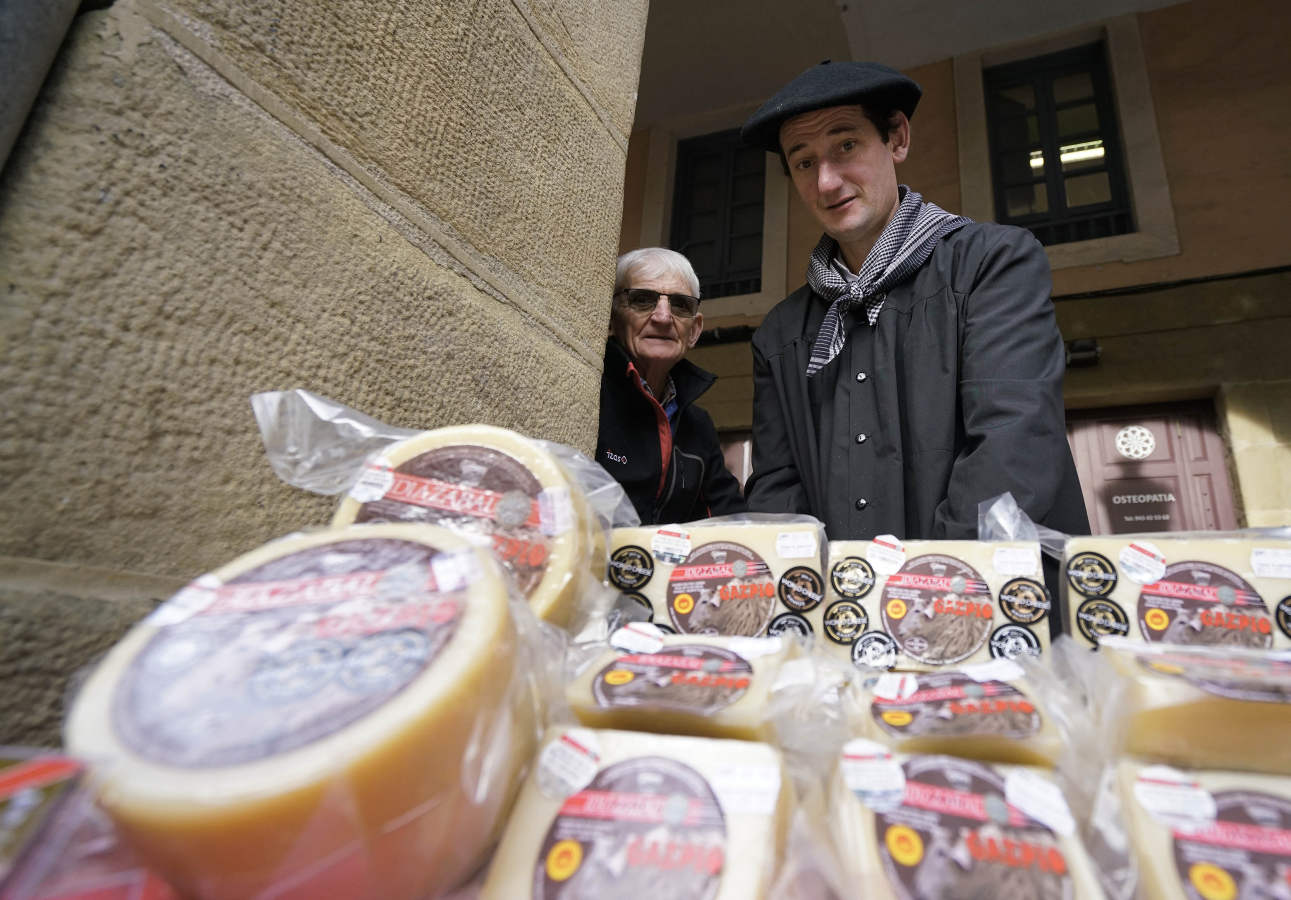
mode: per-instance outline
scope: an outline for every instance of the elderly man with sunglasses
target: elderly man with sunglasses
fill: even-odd
[[[622,255],[618,262],[601,388],[600,419],[596,459],[621,483],[645,524],[682,522],[745,510],[737,480],[726,468],[712,418],[694,402],[714,383],[716,377],[683,358],[702,332],[698,280],[687,258],[664,248],[644,248]]]

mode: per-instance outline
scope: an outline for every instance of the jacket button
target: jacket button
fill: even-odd
[[[866,373],[862,371],[857,373],[856,380],[858,383],[862,383],[866,381],[868,377]]]
[[[855,436],[855,440],[857,444],[861,444],[865,443],[867,439],[867,435],[864,433],[859,433]]]
[[[855,506],[857,510],[863,510],[868,506],[868,501],[864,498],[860,498],[855,501]]]

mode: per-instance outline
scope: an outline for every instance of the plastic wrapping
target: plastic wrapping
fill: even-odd
[[[193,582],[132,630],[88,678],[70,711],[64,731],[69,752],[89,765],[88,782],[102,807],[144,860],[190,898],[294,897],[418,898],[440,894],[475,872],[495,840],[542,729],[552,663],[563,652],[563,637],[535,619],[492,557],[458,534],[432,526],[369,525],[277,540]]]
[[[0,746],[0,896],[5,896],[4,887],[11,884],[9,877],[38,844],[42,843],[51,821],[74,789],[83,767],[75,761],[49,750],[12,746]]]
[[[740,514],[685,523],[614,529],[611,536],[608,576],[612,585],[623,594],[622,604],[636,603],[660,629],[675,633],[745,636],[811,635],[813,629],[806,616],[822,603],[827,545],[823,525],[812,517],[792,515]]]
[[[979,503],[978,522],[978,539],[984,541],[1037,541],[1045,554],[1055,559],[1061,559],[1068,538],[1066,534],[1035,523],[1017,504],[1011,493],[1007,492]]]
[[[664,898],[704,897],[713,900],[758,900],[768,895],[787,835],[793,804],[793,791],[779,752],[763,743],[566,727],[550,730],[492,861],[482,897],[486,900],[520,900],[527,897],[572,900],[660,900]]]
[[[902,541],[891,535],[880,535],[869,541],[830,541],[824,603],[811,614],[820,650],[867,671],[899,670],[928,671],[1002,658],[1045,654],[1050,642],[1051,599],[1042,581],[1040,547],[1033,541]]]

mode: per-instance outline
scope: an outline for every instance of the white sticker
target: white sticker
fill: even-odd
[[[815,665],[809,657],[803,657],[786,661],[780,668],[770,690],[774,693],[791,688],[813,684],[815,680]]]
[[[539,516],[540,526],[543,534],[550,536],[563,534],[573,526],[574,516],[569,487],[565,486],[544,488],[538,495]]]
[[[880,811],[898,807],[904,798],[905,776],[901,766],[888,749],[877,743],[864,739],[853,739],[844,746],[840,763],[843,776],[848,788],[867,806]]]
[[[865,550],[866,557],[878,574],[887,575],[897,572],[904,565],[906,558],[906,552],[903,543],[896,537],[889,534],[876,536]]]
[[[905,673],[886,673],[877,679],[872,690],[875,697],[884,700],[900,700],[910,696],[917,692],[918,686],[918,679],[916,675]]]
[[[1017,769],[1008,771],[1005,780],[1005,798],[1008,803],[1031,818],[1037,820],[1061,836],[1069,836],[1075,831],[1075,822],[1061,790],[1055,783],[1034,772],[1024,769]]]
[[[437,592],[452,592],[465,589],[474,579],[476,575],[475,568],[476,564],[474,555],[469,552],[439,553],[430,559]]]
[[[618,649],[634,653],[641,653],[652,654],[658,652],[664,645],[663,632],[652,623],[634,622],[617,629],[610,638],[611,645]]]
[[[1117,556],[1125,573],[1132,580],[1143,585],[1157,583],[1166,572],[1166,561],[1164,556],[1156,546],[1145,541],[1141,541],[1125,545]]]
[[[218,590],[223,584],[219,578],[209,573],[199,577],[187,585],[151,613],[145,620],[145,624],[156,628],[160,628],[180,623],[202,612],[216,599]]]
[[[365,466],[358,479],[349,491],[349,497],[360,503],[373,502],[382,499],[394,484],[395,478],[390,465],[382,458],[378,458]]]
[[[1032,547],[999,547],[994,550],[993,564],[996,572],[1005,576],[1033,576],[1037,573],[1038,564],[1037,551]]]
[[[1291,549],[1275,548],[1252,548],[1251,555],[1251,569],[1257,577],[1266,578],[1291,579]]]
[[[1192,827],[1215,820],[1217,809],[1213,796],[1183,772],[1166,766],[1149,766],[1140,771],[1134,786],[1134,795],[1139,804],[1156,820],[1169,827]]]
[[[537,781],[540,791],[552,799],[562,800],[579,791],[592,781],[599,769],[599,743],[593,731],[581,728],[569,728],[543,748],[538,761]]]
[[[678,564],[684,561],[691,551],[692,545],[689,533],[679,530],[658,529],[651,539],[651,550],[656,559],[666,563]]]
[[[787,559],[799,559],[815,557],[818,548],[816,532],[808,531],[781,532],[776,535],[775,543],[776,553],[781,557]]]
[[[728,764],[717,769],[708,779],[725,814],[769,815],[775,810],[781,787],[781,777],[779,767],[774,765]]]
[[[1025,675],[1024,671],[1019,664],[1010,659],[1001,657],[987,662],[962,666],[960,671],[965,675],[980,683],[992,681],[1010,682],[1020,679]]]
[[[734,637],[727,640],[727,648],[736,653],[747,660],[779,652],[782,647],[782,639],[772,635],[771,637]]]

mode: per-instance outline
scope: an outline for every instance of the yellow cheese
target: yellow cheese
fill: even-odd
[[[774,517],[761,515],[758,522],[734,522],[724,518],[682,524],[613,529],[608,574],[611,584],[651,607],[654,624],[668,631],[686,634],[753,636],[811,633],[807,614],[818,607],[823,600],[824,532],[819,522],[799,516]]]
[[[1189,767],[1255,771],[1291,775],[1291,655],[1166,645],[1147,645],[1123,639],[1104,638],[1096,659],[1119,676],[1116,713],[1125,752],[1151,760]]]
[[[67,750],[88,763],[98,799],[144,858],[188,897],[242,899],[290,887],[299,896],[419,897],[451,887],[477,867],[500,826],[534,741],[534,703],[517,671],[517,638],[505,578],[489,555],[459,535],[431,525],[372,525],[285,538],[262,547],[195,581],[128,634],[97,668],[73,703],[66,728]]]
[[[1017,662],[1000,660],[927,673],[887,673],[866,677],[859,687],[860,698],[853,733],[903,753],[940,753],[995,762],[1045,766],[1056,766],[1064,741],[1051,716]]]
[[[892,900],[914,898],[1026,898],[1063,897],[1084,900],[1103,897],[1061,791],[1044,769],[997,765],[938,755],[895,756],[880,745],[860,739],[848,743],[830,785],[830,816],[837,852],[854,885],[864,885],[865,900]]]
[[[772,689],[784,663],[799,653],[796,642],[783,638],[750,638],[689,635],[665,635],[647,625],[629,625],[611,638],[613,644],[589,662],[567,686],[567,700],[580,722],[588,727],[679,734],[747,740],[773,741],[775,736],[770,703]]]
[[[1276,649],[1291,647],[1291,540],[1277,540],[1254,535],[1183,538],[1157,535],[1070,538],[1065,545],[1062,585],[1069,632],[1084,644],[1095,645],[1101,637],[1124,637],[1148,643]]]
[[[1183,771],[1127,759],[1121,762],[1118,772],[1126,825],[1138,861],[1140,897],[1146,900],[1233,900],[1237,898],[1270,898],[1291,896],[1291,778],[1217,771]]]
[[[782,849],[792,805],[792,789],[779,752],[762,743],[563,727],[550,729],[492,861],[482,895],[483,900],[518,900],[522,898],[607,897],[625,900],[702,897],[717,900],[755,900],[766,896]]]
[[[369,460],[363,474],[339,506],[331,523],[335,526],[372,522],[428,522],[488,540],[539,617],[563,627],[574,621],[581,591],[601,578],[605,559],[605,535],[581,492],[550,453],[535,442],[509,430],[482,425],[439,428],[391,445]]]
[[[901,541],[887,534],[870,541],[831,541],[824,603],[807,615],[818,638],[818,648],[862,668],[924,671],[1029,654],[1044,655],[1049,647],[1050,601],[1042,581],[1039,545],[1035,542]]]

